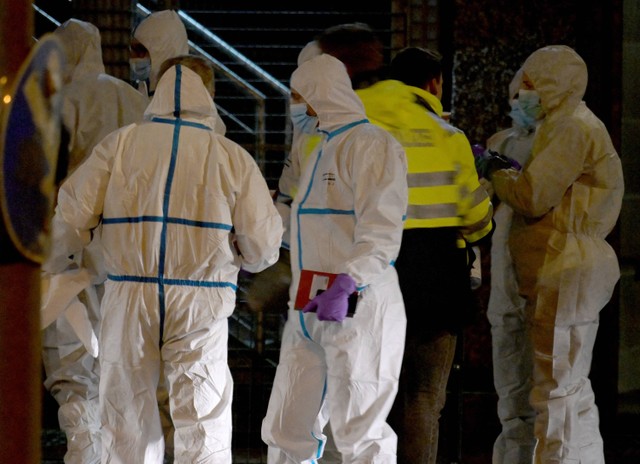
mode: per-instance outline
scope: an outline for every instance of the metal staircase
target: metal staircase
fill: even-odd
[[[217,79],[217,102],[242,122],[247,124],[253,121],[254,109],[252,105],[253,96],[234,94],[233,87],[228,85],[226,69],[241,79],[255,93],[264,97],[264,130],[264,140],[257,139],[253,152],[271,188],[275,188],[290,144],[291,129],[287,111],[289,78],[296,66],[297,56],[302,47],[324,29],[337,24],[358,21],[368,23],[377,31],[386,44],[391,44],[392,28],[391,0],[375,0],[369,3],[367,12],[352,3],[333,1],[323,2],[321,11],[317,6],[286,0],[269,3],[268,8],[261,1],[243,1],[240,6],[237,1],[216,1],[213,7],[210,2],[201,0],[182,0],[180,14],[188,26],[189,35],[202,52],[208,53],[219,61],[221,73]],[[242,143],[242,136],[232,122],[229,127],[229,137]]]

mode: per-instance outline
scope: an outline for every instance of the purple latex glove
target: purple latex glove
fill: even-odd
[[[316,312],[318,320],[325,321],[336,321],[340,322],[344,320],[348,311],[348,298],[356,289],[356,282],[347,274],[339,274],[329,288],[309,301],[302,310],[304,312]]]

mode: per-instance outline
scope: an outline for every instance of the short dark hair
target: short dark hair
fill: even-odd
[[[442,74],[442,57],[440,53],[430,49],[419,47],[407,47],[398,52],[392,60],[390,65],[389,74],[389,78],[398,80],[408,85],[423,88],[433,79],[439,79]]]
[[[361,76],[376,72],[384,67],[384,48],[383,43],[368,24],[360,22],[355,22],[336,25],[328,28],[318,35],[315,39],[322,52],[333,56],[343,62],[355,88],[358,88],[356,84]]]

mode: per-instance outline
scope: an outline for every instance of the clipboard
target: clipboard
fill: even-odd
[[[294,310],[302,310],[306,305],[310,301],[318,295],[325,291],[334,281],[338,274],[302,269],[301,271],[299,283],[294,306]],[[358,292],[356,291],[349,295],[347,317],[354,317],[358,299]]]

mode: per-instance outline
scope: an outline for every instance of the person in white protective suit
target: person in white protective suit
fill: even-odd
[[[177,12],[173,10],[162,10],[151,14],[145,18],[134,28],[130,44],[130,66],[132,82],[143,95],[151,97],[155,91],[161,67],[166,60],[189,53],[189,44],[186,29]],[[215,132],[224,136],[227,127],[217,112],[216,114]]]
[[[581,57],[571,48],[561,45],[550,45],[537,50],[528,57],[522,67],[522,84],[518,93],[519,104],[524,113],[541,120],[533,144],[531,157],[520,174],[513,170],[498,170],[490,176],[496,195],[515,211],[509,238],[509,247],[515,267],[520,293],[526,300],[525,311],[530,325],[533,362],[533,382],[530,399],[536,414],[534,429],[536,443],[533,463],[538,464],[604,464],[603,443],[599,430],[599,415],[589,377],[593,349],[599,322],[599,312],[610,299],[620,275],[618,260],[614,251],[605,239],[614,227],[619,215],[624,189],[621,162],[604,125],[587,107],[582,100],[587,84],[587,67]]]
[[[228,318],[235,308],[237,274],[241,266],[255,273],[276,262],[283,228],[260,170],[249,152],[214,131],[216,109],[213,100],[213,70],[206,60],[193,56],[177,57],[174,64],[162,75],[142,123],[129,125],[107,136],[61,187],[53,221],[64,225],[78,237],[85,237],[101,222],[105,264],[108,275],[102,305],[102,322],[100,334],[100,408],[103,435],[102,463],[162,463],[164,446],[156,394],[161,375],[168,388],[174,431],[175,463],[231,463],[231,405],[233,386],[227,362]],[[72,246],[58,253],[75,253]]]
[[[152,13],[141,21],[133,30],[130,46],[130,64],[132,81],[139,90],[145,95],[152,96],[155,91],[159,76],[160,68],[165,60],[190,53],[186,28],[175,10],[163,10]]]
[[[161,67],[166,60],[179,56],[189,54],[189,42],[185,26],[177,12],[173,10],[164,10],[151,13],[146,17],[134,28],[130,43],[130,69],[132,81],[138,90],[146,96],[151,97],[155,91]],[[225,124],[217,113],[215,131],[224,136],[226,129]]]
[[[497,412],[502,429],[494,444],[492,464],[531,464],[535,442],[533,428],[535,414],[529,402],[529,395],[531,388],[532,354],[525,310],[525,301],[518,293],[518,287],[512,260],[508,247],[508,238],[512,220],[513,211],[507,203],[499,203],[494,213],[495,228],[491,243],[491,267],[490,292],[487,311],[487,316],[491,326],[493,373],[494,384],[498,397]],[[522,112],[517,97],[522,79],[522,70],[516,73],[509,86],[512,126],[494,134],[487,140],[487,148],[516,161],[522,167],[529,158],[538,121]]]
[[[189,54],[189,44],[187,32],[185,26],[177,12],[173,10],[161,10],[150,14],[146,17],[134,28],[130,42],[130,64],[131,80],[141,93],[149,99],[155,91],[161,67],[167,60]],[[161,416],[165,438],[165,450],[168,460],[173,457],[173,426],[169,416],[168,393],[165,386],[161,384],[158,390],[158,400],[161,407]],[[216,111],[214,128],[215,132],[221,135],[225,135],[227,126]]]
[[[59,403],[58,423],[66,435],[67,449],[64,460],[67,464],[88,464],[100,462],[101,447],[98,402],[99,369],[97,332],[99,328],[99,301],[102,294],[105,276],[98,232],[90,244],[72,259],[64,255],[58,262],[48,261],[43,264],[43,290],[41,319],[43,330],[43,363],[45,371],[45,387]],[[126,82],[106,74],[102,59],[100,31],[93,24],[75,19],[70,19],[54,30],[54,35],[61,43],[66,59],[64,76],[65,84],[62,90],[62,121],[69,139],[65,148],[69,156],[61,169],[64,173],[74,170],[105,135],[121,127],[142,119],[147,99]]]
[[[282,218],[284,231],[278,263],[253,276],[247,291],[247,301],[250,308],[255,311],[269,311],[286,313],[288,294],[291,281],[290,252],[290,230],[289,230],[291,202],[297,191],[300,172],[306,164],[312,152],[318,147],[322,137],[317,130],[318,121],[317,116],[306,115],[306,103],[292,99],[289,105],[289,111],[292,124],[292,140],[290,152],[285,160],[275,197],[275,204]],[[300,52],[298,58],[298,65],[322,53],[313,40],[304,46]]]
[[[324,138],[320,149],[313,154],[302,174],[291,210],[291,256],[292,278],[288,315],[282,339],[280,357],[266,414],[262,426],[262,439],[268,446],[268,463],[311,463],[322,457],[325,438],[321,417],[329,422],[335,442],[344,463],[396,463],[397,436],[386,421],[397,392],[406,325],[403,301],[393,263],[398,254],[407,202],[406,160],[403,148],[390,134],[367,122],[362,103],[353,90],[345,66],[336,58],[323,54],[301,64],[291,77],[291,92],[307,102],[309,114],[317,115]],[[325,272],[336,278],[324,291],[305,290],[306,284],[322,282],[322,273],[307,281],[307,274]],[[354,293],[358,293],[353,317],[347,317]],[[325,402],[329,414],[319,416]]]

